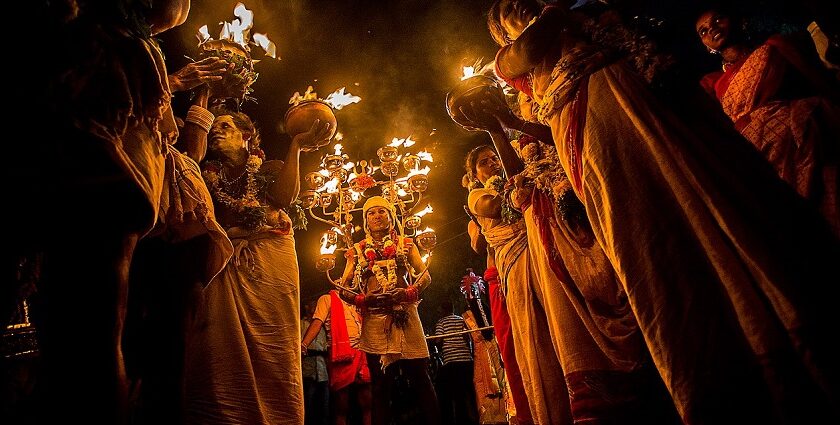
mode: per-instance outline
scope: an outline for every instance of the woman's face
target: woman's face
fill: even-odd
[[[494,151],[490,149],[485,149],[479,153],[476,162],[476,176],[483,185],[490,177],[502,174],[502,169],[500,161],[498,157]]]
[[[390,230],[391,226],[392,226],[390,213],[385,207],[372,207],[366,211],[365,217],[369,230],[374,232],[381,231]]]
[[[514,0],[501,0],[499,8],[500,24],[507,34],[510,40],[514,40],[519,37],[534,17],[539,13],[537,5],[533,1]]]
[[[230,115],[221,115],[215,119],[210,129],[208,136],[208,146],[211,150],[221,152],[235,152],[243,149],[247,149],[247,144],[242,131],[236,125]]]
[[[696,31],[703,44],[710,49],[719,51],[726,46],[731,36],[731,21],[729,17],[715,10],[711,10],[702,14],[698,19],[696,23]]]

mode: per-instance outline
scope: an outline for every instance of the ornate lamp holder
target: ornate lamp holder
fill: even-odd
[[[377,152],[378,165],[372,160],[351,161],[349,155],[341,153],[342,145],[336,145],[335,152],[324,155],[318,171],[312,171],[305,176],[311,190],[301,192],[300,200],[312,218],[330,226],[322,237],[321,252],[315,262],[316,269],[325,273],[333,285],[352,292],[360,290],[353,283],[351,288],[342,286],[330,276],[330,271],[336,267],[336,253],[353,249],[353,233],[360,230],[353,225],[354,214],[361,211],[362,198],[379,194],[393,204],[397,213],[396,227],[401,237],[415,237],[417,246],[425,252],[428,259],[436,243],[436,235],[429,229],[419,231],[423,216],[433,211],[430,205],[421,211],[416,211],[424,193],[429,187],[428,174],[431,170],[428,165],[421,169],[423,162],[433,162],[432,156],[427,152],[412,153],[400,151],[415,143],[410,138],[393,140],[389,145],[379,148]],[[428,269],[429,260],[425,260]]]

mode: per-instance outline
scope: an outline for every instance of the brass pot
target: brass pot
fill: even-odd
[[[234,64],[233,69],[226,71],[221,80],[209,83],[213,96],[222,99],[235,99],[242,101],[247,93],[249,87],[255,80],[257,75],[254,71],[253,62],[249,52],[238,43],[225,39],[219,40],[210,40],[201,44],[201,58],[212,57],[217,57]]]
[[[492,78],[482,75],[475,75],[459,82],[457,86],[446,95],[446,105],[449,116],[458,124],[469,131],[480,131],[487,127],[489,122],[494,122],[496,118],[479,110],[474,110],[470,104],[480,105],[482,100],[487,100],[491,102],[504,102],[504,95],[498,82]],[[470,114],[474,121],[466,117],[461,111],[462,107],[467,110],[471,110]]]
[[[310,130],[315,120],[318,119],[322,124],[326,122],[330,123],[330,131],[329,136],[323,140],[317,141],[312,146],[302,146],[302,148],[313,150],[326,146],[334,136],[337,130],[337,121],[332,109],[327,103],[319,100],[306,100],[289,108],[284,117],[284,127],[286,132],[292,138],[299,134],[304,133]]]

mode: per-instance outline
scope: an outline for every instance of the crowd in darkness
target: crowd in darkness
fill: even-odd
[[[301,161],[333,139],[335,125],[316,119],[307,130],[291,135],[283,155],[267,155],[258,124],[239,108],[249,89],[226,76],[241,72],[241,64],[215,55],[169,70],[157,37],[185,22],[191,0],[62,0],[28,2],[18,14],[40,27],[32,36],[50,55],[15,46],[10,55],[18,66],[9,87],[15,110],[8,123],[4,174],[8,237],[1,317],[10,318],[3,342],[3,423],[46,423],[57,415],[98,423],[283,424],[325,423],[706,424],[748,423],[795,424],[840,422],[840,376],[833,302],[840,297],[836,261],[840,256],[840,23],[823,0],[785,6],[796,18],[774,20],[761,0],[733,6],[694,0],[690,11],[670,14],[692,37],[676,40],[662,37],[663,22],[646,16],[657,2],[496,0],[487,5],[486,20],[463,24],[486,27],[499,49],[486,75],[504,88],[453,101],[450,118],[489,139],[473,147],[462,161],[470,247],[481,259],[460,283],[462,297],[439,303],[435,329],[424,328],[418,308],[429,286],[454,284],[433,280],[414,240],[400,234],[398,209],[384,197],[366,192],[357,235],[336,288],[325,294],[302,294],[298,262],[310,260],[295,247]],[[702,46],[704,59],[687,58],[677,41]],[[190,93],[183,112],[172,102],[173,93]],[[698,65],[711,62],[715,68],[698,72]]]

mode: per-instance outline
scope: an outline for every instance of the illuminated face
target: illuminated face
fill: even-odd
[[[698,19],[696,23],[696,31],[703,44],[710,49],[719,51],[727,45],[731,35],[731,22],[729,17],[714,10],[710,10],[702,14]]]
[[[365,218],[368,229],[374,232],[390,230],[392,226],[390,211],[384,207],[371,207],[366,211]]]
[[[247,143],[242,132],[236,125],[230,115],[222,115],[215,119],[210,129],[208,136],[208,148],[231,157],[236,153],[242,150],[247,150]]]
[[[510,40],[515,40],[525,29],[533,18],[537,16],[538,12],[536,4],[530,1],[514,0],[501,0],[499,8],[500,23]]]
[[[489,149],[485,149],[479,153],[476,162],[476,176],[483,185],[490,177],[502,174],[502,167],[499,158],[493,150]]]

